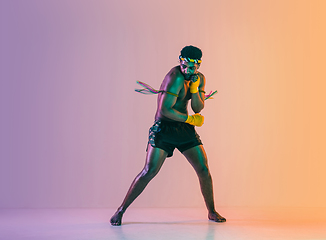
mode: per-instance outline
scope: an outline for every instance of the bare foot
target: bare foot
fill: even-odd
[[[227,220],[218,213],[216,212],[212,212],[208,214],[209,221],[210,220],[211,220],[215,222],[224,222]]]
[[[123,217],[123,212],[118,210],[115,214],[111,217],[110,222],[112,226],[119,226],[121,225],[122,215]]]

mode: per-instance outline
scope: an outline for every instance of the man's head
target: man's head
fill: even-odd
[[[190,80],[191,76],[197,73],[197,71],[200,66],[202,54],[202,52],[199,48],[192,46],[185,46],[181,51],[181,55],[179,56],[180,62],[180,67],[181,71],[185,77],[186,80]]]

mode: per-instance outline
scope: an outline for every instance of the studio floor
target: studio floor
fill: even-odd
[[[122,226],[114,227],[109,224],[109,219],[116,209],[0,209],[0,240],[6,240],[76,240],[98,240],[102,239],[113,240],[178,240],[187,239],[205,240],[214,239],[229,240],[238,239],[242,240],[285,239],[321,239],[326,240],[326,208],[242,208],[238,207],[228,208],[217,208],[220,214],[227,218],[227,223],[217,223],[207,220],[205,209],[187,208],[129,208],[124,217]]]

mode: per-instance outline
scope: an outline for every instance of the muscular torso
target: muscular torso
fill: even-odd
[[[189,90],[189,87],[190,81],[185,79],[180,70],[180,66],[175,66],[177,67],[172,68],[168,74],[165,77],[160,87],[161,92],[162,91],[169,91],[168,85],[170,84],[171,79],[179,77],[183,78],[183,82],[179,84],[183,85],[178,93],[174,92],[172,93],[178,94],[178,96],[174,105],[173,108],[181,113],[188,114],[188,108],[187,110],[188,103],[191,98],[191,94]],[[162,106],[162,98],[163,94],[168,94],[165,92],[158,94],[157,106],[157,110],[155,116],[155,120],[159,120],[174,121],[174,120],[168,118],[163,115],[162,114],[160,110]],[[198,74],[201,75],[201,73]]]

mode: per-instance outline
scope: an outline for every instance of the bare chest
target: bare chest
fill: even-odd
[[[179,93],[178,100],[183,101],[185,101],[190,100],[191,96],[191,94],[189,90],[189,82],[186,82],[185,80],[185,82]]]
[[[188,102],[191,98],[191,94],[189,90],[189,83],[185,82],[184,86],[182,87],[180,91],[176,102],[174,106],[175,109],[181,112],[185,113],[187,112],[187,108]]]

